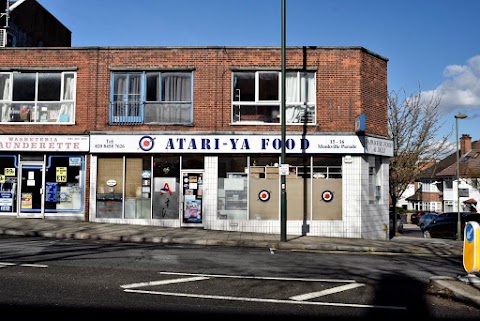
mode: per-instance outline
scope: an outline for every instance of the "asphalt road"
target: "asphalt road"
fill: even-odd
[[[17,318],[35,317],[73,320],[150,317],[159,318],[187,317],[194,319],[224,320],[232,317],[259,320],[293,319],[298,320],[374,320],[378,319],[397,320],[416,317],[425,320],[474,320],[480,318],[480,310],[433,291],[427,286],[430,276],[461,272],[462,268],[458,261],[450,257],[391,254],[339,253],[271,252],[261,249],[145,244],[1,236],[0,259],[0,307],[5,314],[11,313]]]

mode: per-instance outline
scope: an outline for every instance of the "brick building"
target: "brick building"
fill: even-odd
[[[280,175],[287,175],[287,234],[380,239],[388,238],[388,159],[394,152],[388,136],[387,111],[387,59],[361,47],[288,47],[286,55],[286,164],[281,164],[281,53],[278,47],[80,47],[76,48],[6,48],[0,52],[0,160],[1,215],[54,219],[70,219],[120,223],[273,233],[280,232]]]
[[[0,0],[0,47],[71,47],[71,31],[67,28],[55,17],[39,3],[34,0],[18,0],[14,1]]]

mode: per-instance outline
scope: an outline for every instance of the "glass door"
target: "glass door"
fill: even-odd
[[[182,213],[181,218],[182,216],[181,226],[199,226],[203,225],[203,171],[198,171],[186,170],[181,173],[183,187],[182,190],[182,208],[181,206]]]
[[[34,161],[25,161],[20,164],[20,176],[18,204],[19,212],[19,217],[30,218],[44,218],[44,199],[43,195],[44,177],[44,162]]]

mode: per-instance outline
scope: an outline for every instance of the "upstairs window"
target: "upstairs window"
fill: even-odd
[[[267,124],[271,123],[276,124],[280,123],[281,111],[281,73],[274,71],[247,71],[243,72],[234,72],[232,80],[232,123],[239,124]],[[294,124],[315,124],[316,97],[315,72],[309,72],[291,71],[286,73],[285,81],[286,93],[285,99],[286,101],[286,123],[291,125]]]
[[[110,122],[113,124],[180,124],[190,124],[193,122],[192,83],[192,72],[114,72],[112,75],[112,84],[110,110]]]
[[[75,120],[75,103],[76,73],[72,72],[10,72],[6,73],[0,73],[0,123],[52,123],[73,124]]]

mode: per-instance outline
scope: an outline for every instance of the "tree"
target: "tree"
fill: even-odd
[[[440,122],[441,115],[439,109],[440,101],[440,97],[435,94],[430,95],[428,98],[424,98],[421,91],[408,96],[403,90],[398,92],[393,91],[388,94],[388,122],[389,134],[393,142],[393,157],[390,158],[389,167],[389,192],[393,207],[393,226],[396,227],[396,214],[395,205],[400,196],[404,193],[408,185],[418,177],[423,168],[422,164],[440,159],[445,153],[449,137],[451,136],[452,131],[442,137],[437,137],[438,130],[443,127],[444,123]],[[395,227],[391,233],[392,237],[395,232]]]

